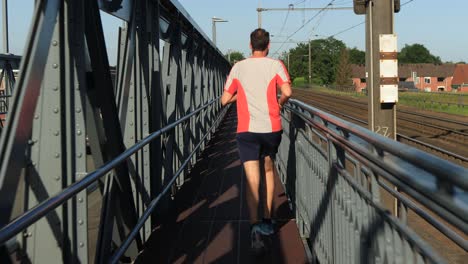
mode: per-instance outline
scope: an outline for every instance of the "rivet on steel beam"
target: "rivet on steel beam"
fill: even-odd
[[[133,112],[133,109],[130,109],[129,112]]]
[[[129,125],[132,126],[133,126],[133,122],[130,122]]]
[[[54,68],[58,68],[58,64],[56,63],[55,63],[51,66]]]
[[[81,204],[83,202],[83,198],[81,197],[79,197],[78,200]]]
[[[145,127],[147,124],[147,122],[144,122]]]
[[[29,141],[28,139],[28,144],[31,145],[35,144],[34,143],[34,141],[30,139]]]
[[[60,156],[60,154],[59,153],[55,153],[54,157],[55,155],[55,158],[59,158]]]
[[[32,232],[28,232],[27,235],[28,237],[32,237]]]
[[[58,89],[58,86],[56,86],[52,89],[55,91],[58,91],[59,87]]]
[[[79,158],[83,157],[82,156],[82,153],[78,153],[77,156]]]
[[[82,131],[81,130],[77,130],[77,135],[81,135],[82,133]]]
[[[59,43],[55,40],[53,40],[52,43],[53,46],[57,46],[58,44]]]
[[[82,112],[81,111],[81,108],[77,108],[76,111],[78,113]]]
[[[35,119],[39,119],[39,115],[35,115],[34,118]]]
[[[79,245],[80,247],[84,247],[84,243],[82,242],[80,242]]]
[[[53,111],[54,113],[58,113],[59,111],[59,109],[58,108],[54,108]]]
[[[133,96],[130,96],[129,99],[133,99]]]
[[[57,136],[59,135],[59,131],[58,130],[54,132],[54,135]]]
[[[130,139],[134,139],[133,135],[132,137],[131,135]]]
[[[57,182],[58,180],[59,182],[60,178],[59,176],[55,176],[54,178]]]
[[[79,225],[83,225],[83,220],[79,219],[78,222]]]

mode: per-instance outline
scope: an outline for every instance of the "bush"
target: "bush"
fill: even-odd
[[[295,79],[294,77],[293,83],[293,87],[307,87],[307,82],[305,77],[296,77]]]

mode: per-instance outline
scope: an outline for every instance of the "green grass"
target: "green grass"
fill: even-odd
[[[399,104],[415,107],[421,109],[433,111],[437,112],[441,112],[459,115],[468,116],[468,96],[462,95],[445,95],[438,93],[433,94],[429,93],[399,93]]]
[[[399,92],[399,100],[398,104],[417,108],[430,111],[440,112],[459,115],[468,116],[468,94],[454,93],[437,93],[415,92]],[[323,87],[314,86],[307,89],[313,89],[320,92],[325,92],[336,95],[343,96],[350,96],[354,98],[365,98],[368,96],[364,93],[354,92],[339,91]]]

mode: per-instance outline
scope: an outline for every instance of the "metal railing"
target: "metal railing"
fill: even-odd
[[[283,117],[283,144],[281,145],[277,161],[280,174],[296,212],[297,223],[302,236],[308,239],[310,247],[320,263],[382,263],[386,261],[400,263],[444,263],[444,259],[430,247],[431,241],[424,241],[412,229],[418,220],[424,221],[453,241],[453,245],[463,251],[468,250],[468,242],[462,234],[468,234],[468,170],[464,168],[411,147],[386,138],[326,113],[296,100],[291,100]]]
[[[108,162],[93,172],[89,173],[83,178],[67,187],[61,192],[53,196],[42,202],[15,219],[4,227],[0,229],[0,244],[4,244],[7,240],[12,238],[26,228],[75,196],[80,192],[87,188],[114,169],[123,162],[127,161],[133,155],[155,140],[172,131],[178,126],[186,124],[198,116],[203,111],[207,111],[209,107],[219,103],[219,97],[213,100],[173,123],[168,125],[161,129],[154,132],[126,150],[114,159]],[[218,116],[215,121],[180,166],[163,189],[150,203],[135,227],[127,238],[119,248],[112,258],[111,263],[117,263],[119,259],[125,252],[143,225],[151,215],[162,197],[166,195],[177,179],[188,166],[196,154],[201,152],[200,149],[203,144],[217,127],[224,116],[228,108],[224,108]]]

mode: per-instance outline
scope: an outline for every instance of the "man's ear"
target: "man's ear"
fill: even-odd
[[[249,47],[252,51],[253,47],[252,49],[252,45],[249,41]]]
[[[271,43],[270,41],[268,44],[268,49],[270,49]]]

